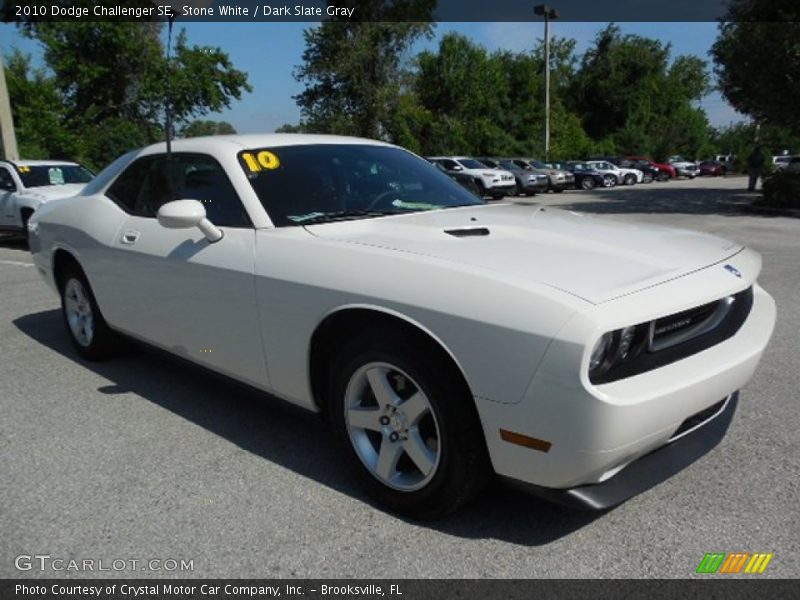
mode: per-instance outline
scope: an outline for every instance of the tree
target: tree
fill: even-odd
[[[229,123],[223,121],[203,120],[195,120],[185,126],[180,132],[181,136],[186,138],[206,136],[237,134],[235,128]]]
[[[359,5],[360,22],[334,18],[304,32],[306,48],[303,54],[303,64],[295,68],[295,79],[306,84],[306,89],[295,97],[310,131],[356,135],[372,138],[383,138],[396,109],[405,52],[419,37],[432,33],[431,19],[435,0],[366,0]]]
[[[78,139],[66,126],[64,113],[61,109],[61,97],[52,79],[41,69],[35,70],[31,68],[31,57],[14,50],[6,59],[6,80],[12,105],[16,132],[21,156],[34,159],[55,158],[70,158],[80,154]]]
[[[723,96],[739,111],[752,117],[758,122],[786,127],[795,134],[800,134],[800,115],[797,110],[800,99],[800,5],[794,0],[731,0],[728,12],[719,28],[719,36],[711,51],[716,63],[715,71]]]
[[[228,107],[231,100],[250,90],[246,74],[233,68],[227,55],[218,48],[189,46],[183,31],[176,38],[173,60],[168,65],[160,36],[163,25],[159,23],[77,22],[30,22],[23,25],[26,34],[42,44],[44,61],[50,73],[49,84],[58,97],[51,109],[60,112],[67,131],[80,140],[79,152],[72,156],[96,167],[101,167],[128,150],[162,139],[166,100],[169,94],[174,123],[179,126],[200,115]],[[11,97],[15,112],[23,111],[24,99]],[[56,148],[46,148],[50,155]]]
[[[697,57],[679,56],[670,64],[671,45],[636,35],[622,35],[618,26],[610,25],[599,33],[594,44],[584,55],[570,94],[571,107],[580,115],[587,133],[598,142],[610,138],[620,153],[650,154],[662,159],[671,153],[679,152],[695,156],[702,146],[700,139],[708,136],[704,113],[694,105],[707,93],[709,86],[705,63]]]

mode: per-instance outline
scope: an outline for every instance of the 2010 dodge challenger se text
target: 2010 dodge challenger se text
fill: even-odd
[[[737,392],[752,375],[774,328],[775,302],[755,281],[762,265],[758,254],[734,242],[695,232],[622,223],[532,205],[483,202],[422,159],[401,148],[368,140],[329,136],[276,134],[201,138],[151,146],[119,158],[74,197],[42,205],[28,224],[37,269],[61,296],[66,327],[79,354],[90,360],[111,356],[120,335],[135,338],[325,415],[369,494],[391,509],[418,517],[435,518],[465,503],[494,475],[520,484],[541,496],[575,506],[605,509],[657,484],[709,451],[723,437],[737,404]]]

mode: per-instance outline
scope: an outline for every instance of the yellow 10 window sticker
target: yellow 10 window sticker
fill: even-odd
[[[268,150],[256,150],[254,151],[246,151],[239,154],[240,161],[245,170],[250,174],[256,174],[264,170],[276,170],[280,165],[280,160],[276,154]]]

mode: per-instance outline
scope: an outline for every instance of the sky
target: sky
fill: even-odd
[[[220,47],[228,53],[235,67],[248,73],[253,90],[222,113],[202,117],[230,122],[240,133],[270,132],[284,123],[297,123],[300,119],[300,111],[292,97],[304,89],[292,76],[294,67],[300,64],[304,48],[303,29],[316,25],[312,23],[184,23],[177,21],[175,29],[185,28],[190,44]],[[463,34],[492,51],[499,49],[518,51],[530,50],[543,35],[542,22],[508,22],[482,23],[437,23],[433,40],[420,40],[411,51],[411,56],[423,49],[435,49],[444,34],[453,31]],[[650,23],[618,23],[623,33],[633,33],[671,43],[674,57],[683,54],[693,54],[710,62],[709,50],[717,35],[717,23]],[[588,48],[598,32],[606,27],[606,23],[553,21],[551,30],[554,36],[573,38],[577,43],[576,51],[580,54]],[[721,126],[744,119],[717,93],[712,93],[701,102],[713,126]],[[12,24],[1,24],[0,29],[0,47],[5,54],[15,47],[33,56],[35,62],[41,61],[41,53],[36,43],[21,36]]]

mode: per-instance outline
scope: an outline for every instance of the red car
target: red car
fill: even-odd
[[[720,176],[725,174],[726,170],[726,166],[722,162],[711,160],[700,162],[699,167],[699,174],[703,176]]]
[[[636,156],[632,156],[627,158],[627,160],[634,161],[639,161],[648,163],[653,168],[658,170],[659,174],[657,178],[660,182],[670,178],[677,178],[677,171],[672,165],[664,163],[657,163],[646,157]]]

